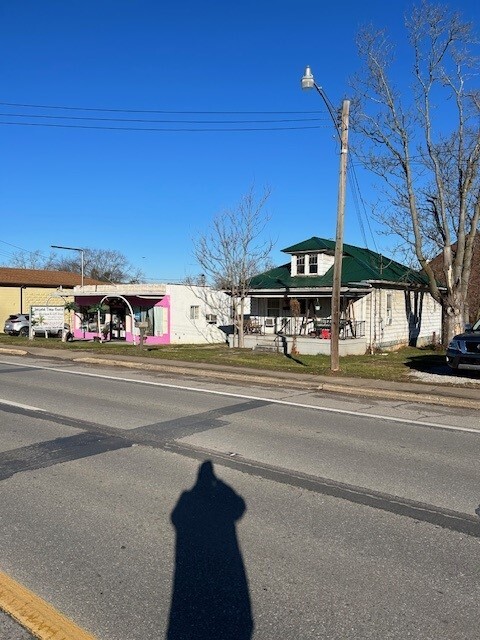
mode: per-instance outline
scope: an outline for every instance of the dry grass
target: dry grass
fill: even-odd
[[[329,356],[318,355],[314,356],[308,355],[286,356],[282,354],[254,352],[250,349],[232,349],[225,345],[172,345],[141,348],[123,343],[96,343],[89,341],[77,341],[70,343],[64,343],[57,339],[35,338],[34,342],[27,339],[0,335],[0,346],[14,346],[52,348],[107,355],[124,355],[147,358],[223,365],[273,371],[294,372],[300,374],[334,375],[342,377],[355,377],[396,381],[406,381],[412,369],[427,370],[431,367],[445,364],[444,352],[428,349],[403,348],[397,351],[370,355],[342,357],[340,361],[341,371],[335,375],[331,373]]]

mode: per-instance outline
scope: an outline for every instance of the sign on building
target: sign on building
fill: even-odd
[[[61,335],[64,329],[64,306],[30,306],[30,337],[34,337],[35,333],[45,334],[46,338],[50,335]]]

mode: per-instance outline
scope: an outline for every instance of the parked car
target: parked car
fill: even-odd
[[[465,332],[454,337],[449,344],[446,353],[446,359],[448,366],[455,370],[476,370],[480,371],[480,318],[473,326],[467,325]]]
[[[48,331],[49,336],[55,336],[59,338],[62,338],[63,332],[65,331],[67,337],[70,333],[70,325],[66,323],[65,322],[63,329],[59,328],[58,329],[50,330]],[[39,328],[35,326],[34,325],[33,330],[34,335],[45,335],[45,331],[43,328]]]
[[[6,319],[4,327],[4,333],[14,336],[20,336],[27,337],[29,334],[29,329],[30,323],[28,314],[12,314]]]
[[[30,319],[28,314],[13,314],[5,321],[4,332],[9,335],[16,336],[28,337],[30,328]],[[60,328],[48,333],[51,335],[61,338],[64,329],[68,333],[70,332],[70,327],[68,324],[64,324],[64,328]],[[45,335],[44,329],[34,327],[33,328],[34,333],[40,335]]]

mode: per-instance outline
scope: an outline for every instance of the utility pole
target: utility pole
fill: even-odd
[[[346,180],[348,145],[348,135],[350,100],[343,100],[340,125],[334,108],[321,86],[316,84],[311,69],[307,66],[301,81],[302,89],[308,90],[315,88],[325,104],[332,120],[340,140],[340,170],[338,190],[336,230],[331,306],[330,366],[331,371],[335,372],[339,371],[339,347],[341,288],[343,245],[343,236],[346,190]]]
[[[346,189],[347,158],[348,152],[348,135],[350,100],[344,100],[342,106],[340,128],[341,147],[340,152],[340,164],[337,209],[336,233],[334,259],[332,294],[331,350],[331,371],[339,371],[339,344],[340,322],[341,289],[343,247],[343,240],[345,209]]]

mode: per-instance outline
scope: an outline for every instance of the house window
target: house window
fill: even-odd
[[[303,255],[301,256],[297,256],[297,274],[304,274],[305,272],[305,256]]]
[[[193,320],[198,320],[200,315],[200,310],[199,306],[193,305],[191,306],[190,307],[190,319]]]
[[[386,325],[390,325],[392,324],[393,316],[393,308],[392,306],[393,302],[393,298],[392,293],[387,293],[386,298]]]
[[[278,317],[280,314],[280,299],[276,298],[271,298],[267,299],[267,316],[270,317]]]
[[[317,274],[318,272],[318,255],[316,254],[313,254],[309,255],[309,273],[312,274]]]

